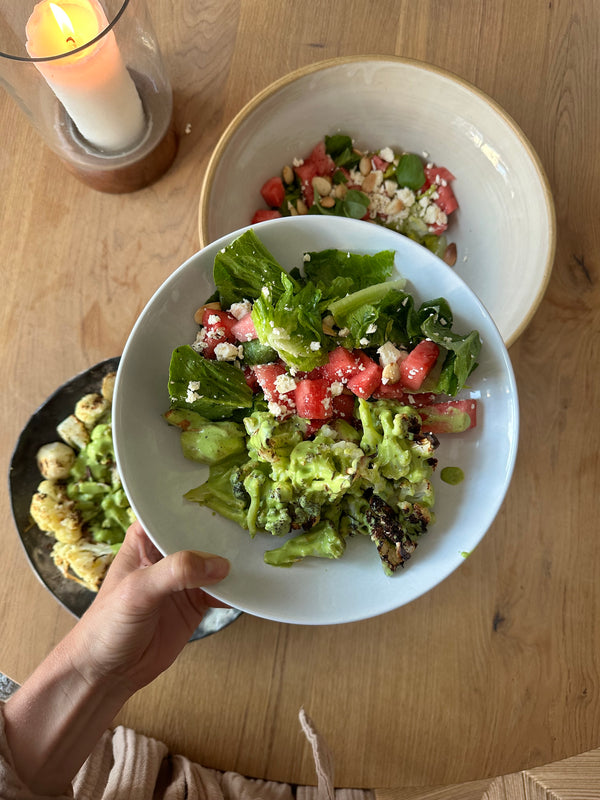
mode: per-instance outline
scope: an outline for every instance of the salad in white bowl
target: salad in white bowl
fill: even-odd
[[[195,312],[199,328],[194,341],[173,350],[169,374],[170,407],[164,419],[181,430],[183,456],[209,466],[208,479],[185,494],[186,499],[214,510],[255,536],[260,530],[288,540],[264,553],[265,563],[286,568],[307,557],[341,558],[351,537],[363,534],[375,543],[385,572],[390,576],[410,558],[434,517],[433,473],[440,436],[463,432],[476,426],[477,399],[456,399],[476,367],[482,341],[477,331],[455,332],[451,308],[443,297],[415,303],[403,277],[393,276],[395,252],[388,250],[369,255],[334,249],[304,254],[302,267],[288,274],[250,228],[216,254],[213,271],[216,290]]]
[[[499,333],[482,304],[451,268],[413,241],[367,222],[308,215],[263,222],[255,232],[249,228],[233,232],[191,257],[162,284],[137,320],[120,360],[113,407],[113,434],[118,467],[132,509],[158,547],[165,553],[188,548],[222,554],[232,562],[230,574],[213,592],[222,602],[264,618],[301,624],[333,624],[367,618],[404,605],[431,589],[456,569],[481,541],[502,504],[512,474],[518,439],[518,404],[511,364]],[[439,348],[435,359],[418,361],[420,343]],[[455,485],[442,480],[449,470],[465,476]]]

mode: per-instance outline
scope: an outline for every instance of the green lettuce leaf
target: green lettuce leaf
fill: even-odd
[[[170,364],[168,388],[172,406],[190,409],[211,420],[224,419],[230,417],[240,409],[251,408],[253,401],[252,391],[246,382],[242,371],[237,367],[229,363],[211,360],[205,358],[188,345],[183,345],[173,351]]]
[[[264,286],[268,286],[275,301],[284,292],[281,281],[282,275],[288,275],[285,271],[259,239],[251,228],[242,234],[219,252],[214,259],[213,277],[222,308],[227,309],[235,302],[241,302],[245,299],[254,300],[259,297]]]
[[[332,299],[341,297],[372,285],[387,281],[391,277],[394,266],[394,251],[382,251],[373,255],[362,255],[334,249],[324,251],[308,253],[304,266],[304,272],[307,278],[320,288],[324,295]]]
[[[438,298],[422,304],[418,312],[422,337],[430,339],[440,346],[446,354],[437,383],[433,391],[451,396],[455,396],[465,385],[470,375],[478,364],[477,360],[482,346],[481,339],[477,331],[472,331],[465,335],[454,332],[452,328],[454,320],[450,306],[444,298]]]
[[[299,370],[308,371],[325,362],[327,349],[331,344],[323,332],[320,306],[321,292],[312,283],[308,283],[298,291],[296,283],[287,274],[282,277],[283,293],[279,298],[274,298],[270,287],[266,286],[254,303],[252,311],[252,318],[260,342],[276,350],[284,362]]]
[[[388,341],[399,343],[405,343],[407,339],[403,326],[398,322],[395,315],[404,311],[402,304],[406,295],[401,291],[406,281],[402,278],[369,286],[336,299],[327,304],[328,310],[334,318],[336,326],[344,332],[343,345],[350,349],[354,348],[377,347]]]
[[[403,153],[400,158],[395,172],[397,181],[399,186],[407,187],[415,191],[421,188],[424,184],[426,179],[422,161],[416,154],[408,153]]]
[[[338,167],[343,166],[349,169],[356,165],[360,160],[360,155],[354,151],[353,143],[350,136],[342,134],[337,134],[332,136],[325,136],[325,147],[326,151],[332,158]]]

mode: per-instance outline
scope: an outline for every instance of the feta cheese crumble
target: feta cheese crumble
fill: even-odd
[[[200,385],[200,381],[190,381],[187,387],[186,398],[186,402],[191,404],[198,400],[203,396],[199,394]]]
[[[285,394],[289,392],[294,391],[296,387],[296,382],[294,378],[290,375],[286,374],[282,374],[276,377],[275,383],[275,387],[277,391],[281,394]]]
[[[379,357],[380,365],[384,367],[390,364],[396,363],[402,356],[402,352],[392,343],[388,341],[385,344],[378,348],[377,353]]]
[[[234,317],[239,320],[251,312],[252,308],[252,304],[249,300],[245,299],[241,302],[233,303],[229,310]]]
[[[217,361],[234,361],[239,358],[239,360],[243,358],[243,345],[235,345],[227,342],[223,342],[216,345],[214,351]]]

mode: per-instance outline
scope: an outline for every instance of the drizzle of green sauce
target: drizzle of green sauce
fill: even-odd
[[[461,551],[460,554],[462,557],[466,559],[470,554],[470,552],[468,551]]]
[[[464,473],[461,468],[457,467],[446,467],[441,470],[440,476],[443,481],[451,485],[456,485],[464,480]]]

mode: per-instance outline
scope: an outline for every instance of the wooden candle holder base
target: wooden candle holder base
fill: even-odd
[[[145,188],[157,180],[167,171],[174,161],[178,147],[178,138],[175,130],[174,121],[171,116],[170,123],[162,137],[151,151],[144,154],[137,160],[111,168],[106,159],[103,166],[96,168],[73,163],[65,160],[64,163],[71,173],[91,188],[101,192],[116,194],[130,193]]]

